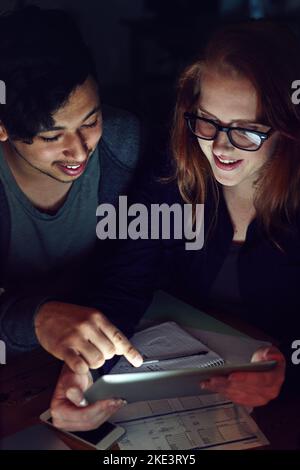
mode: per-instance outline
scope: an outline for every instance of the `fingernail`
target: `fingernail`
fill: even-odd
[[[120,400],[116,400],[115,405],[115,406],[120,407],[124,406],[128,404],[126,400],[122,399],[118,399]]]
[[[119,407],[127,405],[127,401],[122,399],[117,399],[119,400],[112,400],[109,402],[109,406],[113,407],[114,408],[119,408]]]
[[[80,401],[79,405],[80,407],[84,407],[88,406],[88,403],[86,399],[84,398]]]
[[[143,360],[142,356],[139,355],[135,356],[132,360],[133,364],[135,367],[139,367],[143,364]]]
[[[81,361],[81,362],[76,365],[75,368],[76,368],[75,373],[77,373],[81,375],[86,374],[89,370],[89,366],[85,363]]]
[[[269,355],[271,352],[271,347],[269,347],[265,349],[264,354],[264,358],[267,359],[268,359]]]

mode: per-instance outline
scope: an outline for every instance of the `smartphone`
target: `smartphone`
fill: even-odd
[[[48,425],[53,427],[57,430],[73,438],[77,439],[86,444],[98,450],[105,450],[110,448],[121,436],[125,434],[125,429],[119,426],[106,422],[99,426],[97,429],[89,431],[72,432],[61,430],[53,426],[50,410],[48,410],[40,415],[40,420]]]

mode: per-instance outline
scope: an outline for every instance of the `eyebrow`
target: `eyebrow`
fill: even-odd
[[[266,125],[249,119],[235,119],[230,121],[232,122],[230,123],[241,122],[247,124],[253,124],[259,126],[265,126],[266,128]],[[198,107],[197,110],[201,112],[205,113],[211,116],[215,119],[220,120],[216,116],[207,111],[203,108]]]
[[[63,126],[54,126],[46,129],[42,129],[38,132],[41,133],[55,131],[61,130],[65,130],[67,128]],[[83,119],[82,122],[84,122],[91,116],[100,110],[101,108],[100,104],[95,107],[89,112],[87,114]]]

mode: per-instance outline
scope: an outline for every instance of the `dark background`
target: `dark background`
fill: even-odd
[[[150,131],[150,138],[156,158],[167,142],[175,96],[176,82],[179,74],[188,63],[197,55],[211,32],[221,24],[248,19],[271,18],[290,24],[296,31],[300,31],[300,0],[142,0],[0,0],[0,12],[31,4],[36,4],[43,8],[61,8],[69,11],[76,20],[86,40],[91,47],[96,61],[100,79],[102,100],[107,103],[133,111],[147,124]]]

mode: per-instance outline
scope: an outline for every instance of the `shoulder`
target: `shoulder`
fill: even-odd
[[[127,111],[105,105],[102,109],[103,119],[103,134],[99,144],[99,148],[106,151],[114,162],[129,169],[133,169],[136,167],[140,151],[140,133],[141,133],[139,120],[134,115]]]

